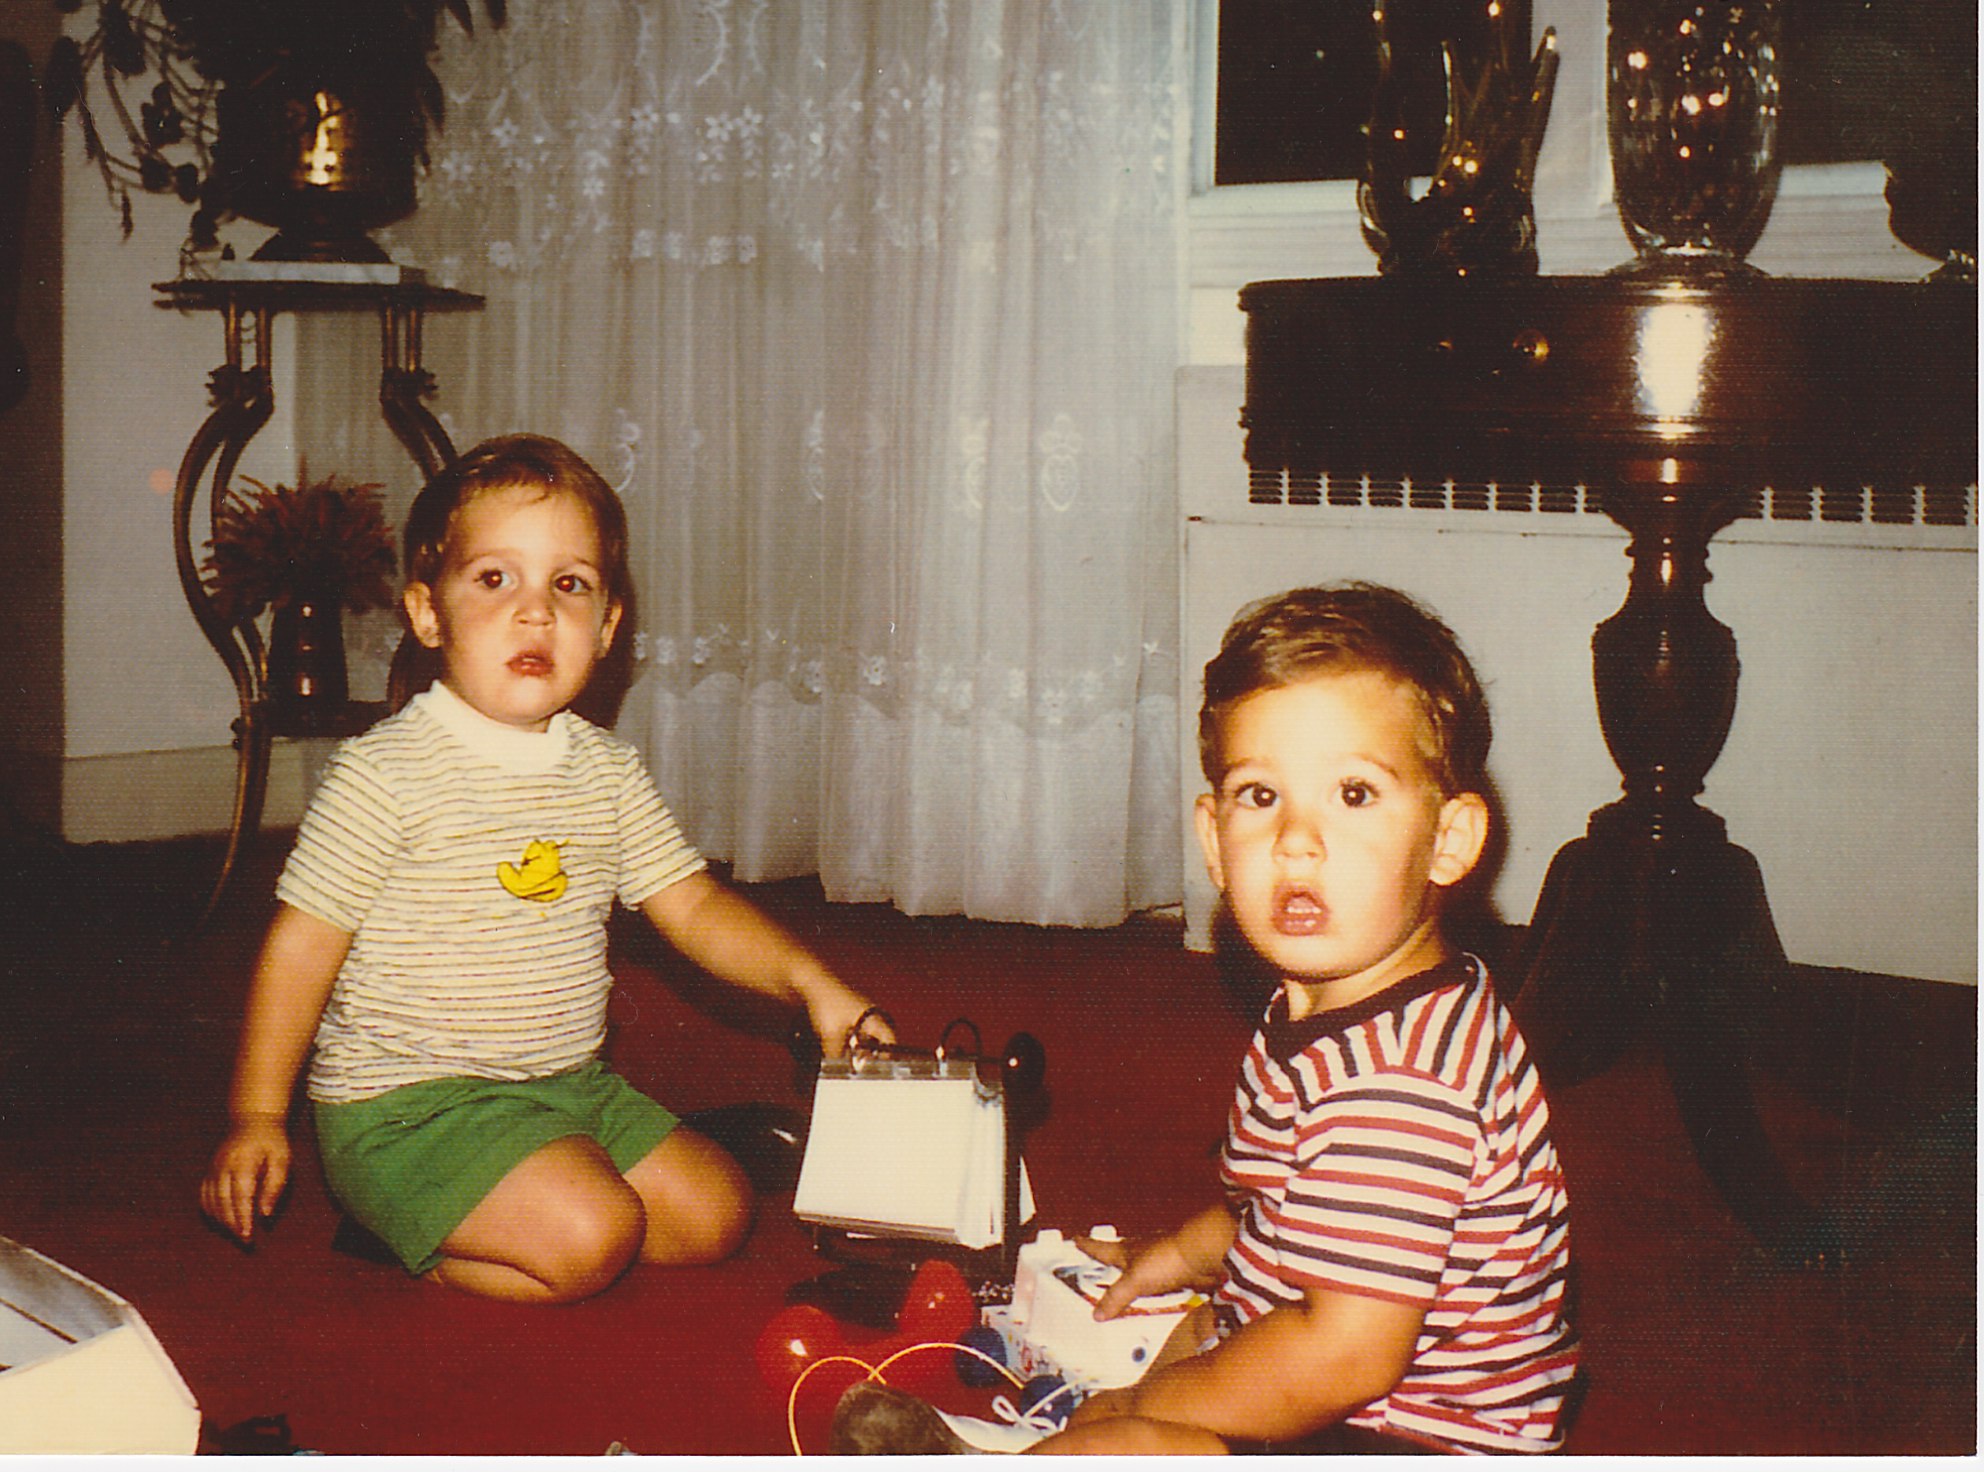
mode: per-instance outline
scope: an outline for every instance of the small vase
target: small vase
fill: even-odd
[[[1611,0],[1609,12],[1607,115],[1615,200],[1622,224],[1638,256],[1635,269],[1692,274],[1747,271],[1744,261],[1770,217],[1779,179],[1780,27],[1775,0]]]
[[[302,595],[273,610],[267,654],[265,692],[274,726],[282,734],[316,734],[334,730],[347,706],[349,690],[343,635],[341,602],[338,598]]]

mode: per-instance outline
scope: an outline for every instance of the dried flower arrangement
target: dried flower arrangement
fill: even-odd
[[[241,478],[249,490],[232,494],[216,512],[210,556],[201,568],[218,614],[232,624],[252,620],[266,608],[281,608],[310,598],[333,601],[352,612],[389,606],[394,596],[395,552],[378,485],[342,483],[335,475],[310,481],[305,474],[295,488]]]

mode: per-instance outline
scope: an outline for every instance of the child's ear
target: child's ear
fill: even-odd
[[[441,633],[431,589],[426,583],[408,582],[403,592],[402,602],[410,630],[421,645],[430,649],[438,649],[441,644]]]
[[[1225,889],[1218,839],[1216,798],[1209,792],[1197,797],[1193,812],[1195,828],[1211,883],[1223,894]]]
[[[624,605],[616,600],[609,604],[597,642],[597,657],[603,658],[611,648],[624,611]]]
[[[1448,799],[1441,809],[1429,876],[1434,884],[1447,888],[1464,879],[1475,867],[1484,849],[1490,821],[1488,802],[1480,794],[1467,792]]]

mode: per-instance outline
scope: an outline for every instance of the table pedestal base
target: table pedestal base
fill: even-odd
[[[1652,1040],[1661,1051],[1673,1094],[1703,1171],[1742,1223],[1784,1263],[1803,1266],[1834,1266],[1839,1256],[1838,1226],[1802,1200],[1783,1172],[1759,1116],[1750,1084],[1751,1042],[1767,1032],[1765,1010],[1789,982],[1789,967],[1773,923],[1760,869],[1750,852],[1727,841],[1720,818],[1698,807],[1686,831],[1649,836],[1623,802],[1593,814],[1588,835],[1561,848],[1548,871],[1530,929],[1511,970],[1518,988],[1511,1002],[1549,1083],[1564,1086],[1604,1073],[1635,1040]]]

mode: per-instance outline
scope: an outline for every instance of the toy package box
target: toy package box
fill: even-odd
[[[1100,1323],[1093,1318],[1094,1307],[1119,1271],[1090,1257],[1060,1232],[1049,1229],[1020,1249],[1011,1305],[986,1309],[984,1322],[1001,1336],[1008,1366],[1023,1376],[1053,1375],[1086,1391],[1119,1388],[1139,1381],[1175,1326],[1204,1298],[1185,1290],[1141,1299],[1116,1318]],[[1091,1237],[1113,1236],[1108,1228],[1096,1228]]]
[[[199,1443],[200,1413],[194,1397],[139,1313],[130,1303],[42,1254],[0,1237],[0,1454],[193,1454]]]

